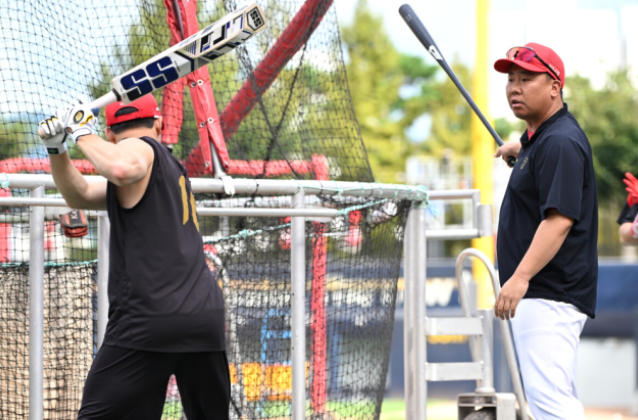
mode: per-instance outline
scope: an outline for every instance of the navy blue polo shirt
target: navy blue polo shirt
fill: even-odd
[[[596,293],[598,272],[597,249],[598,221],[598,210],[596,186],[591,147],[586,136],[566,105],[541,125],[530,139],[526,131],[521,138],[522,147],[516,164],[512,171],[501,207],[497,241],[497,253],[501,286],[513,275],[528,249],[540,224],[546,217],[549,209],[555,209],[561,214],[573,219],[574,223],[561,247],[555,256],[530,282],[528,291],[523,298],[538,298],[570,303],[592,318],[595,316]]]

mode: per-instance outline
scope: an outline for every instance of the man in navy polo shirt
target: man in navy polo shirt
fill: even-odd
[[[506,93],[509,104],[515,116],[527,123],[527,129],[519,142],[511,142],[499,148],[495,156],[505,159],[512,155],[518,159],[512,171],[501,208],[497,242],[497,252],[502,289],[495,302],[495,315],[503,319],[511,319],[526,395],[535,419],[584,419],[583,407],[578,399],[574,379],[579,338],[587,316],[594,318],[597,280],[597,242],[598,222],[596,185],[590,143],[562,100],[562,89],[564,85],[564,67],[561,59],[552,49],[531,42],[527,46],[509,49],[506,59],[497,60],[494,65],[496,71],[508,74]]]

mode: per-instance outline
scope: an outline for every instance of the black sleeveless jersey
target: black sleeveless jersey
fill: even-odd
[[[225,349],[224,326],[224,305],[222,292],[207,266],[203,250],[203,243],[198,224],[194,199],[185,167],[159,142],[149,137],[140,138],[153,148],[154,158],[150,180],[143,197],[132,209],[126,209],[119,205],[114,184],[107,182],[107,206],[111,227],[108,295],[109,299],[109,316],[104,344],[146,351],[163,352],[185,352],[220,351]]]

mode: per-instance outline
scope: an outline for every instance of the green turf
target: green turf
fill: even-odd
[[[171,402],[166,402],[163,410],[162,420],[179,420],[181,417],[182,409],[181,402],[177,401]]]
[[[427,407],[429,420],[457,420],[455,401],[444,400],[428,400]],[[401,399],[384,399],[382,406],[380,420],[405,420],[405,402]]]
[[[328,402],[326,406],[327,410],[335,414],[336,419],[341,419],[356,420],[364,418],[370,418],[374,411],[374,405],[370,402],[362,402],[346,404],[337,402]],[[383,401],[380,420],[405,420],[405,402],[401,399],[387,399]],[[446,400],[429,400],[427,405],[428,409],[428,419],[433,420],[456,420],[455,416],[450,415],[453,410],[449,407],[454,403]],[[289,402],[265,402],[263,406],[263,418],[275,418],[290,417],[290,406]],[[181,417],[181,402],[167,402],[164,407],[162,420],[179,420]]]

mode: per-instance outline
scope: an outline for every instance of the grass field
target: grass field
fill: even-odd
[[[456,406],[455,401],[441,400],[430,400],[427,407],[429,420],[456,420]],[[335,415],[336,419],[353,420],[349,413],[353,412],[366,413],[363,417],[369,418],[374,409],[372,405],[368,403],[359,403],[354,410],[352,405],[345,407],[339,404],[328,402],[327,409]],[[387,399],[383,402],[380,420],[405,420],[405,404],[403,399]],[[290,413],[288,404],[278,403],[266,403],[264,409],[264,418],[289,418]],[[163,420],[179,420],[181,416],[181,402],[167,402],[164,408]]]
[[[457,413],[456,402],[453,400],[429,400],[427,407],[427,416],[428,420],[457,420]],[[592,408],[586,408],[585,416],[587,420],[638,420],[638,418],[630,416],[627,410],[600,409]],[[405,420],[405,404],[403,399],[386,399],[383,403],[381,413],[380,420]],[[287,404],[270,404],[265,407],[264,417],[274,419],[290,418]],[[181,416],[181,404],[177,402],[166,403],[164,410],[163,420],[179,420]],[[334,413],[337,420],[356,420],[346,414],[346,407],[340,407],[334,403],[328,403],[328,410]],[[361,402],[361,406],[355,411],[362,412],[366,412],[369,405]],[[352,411],[352,405],[347,411]],[[364,417],[369,418],[369,414]]]
[[[457,412],[456,401],[450,400],[429,400],[427,406],[427,412],[428,420],[457,420]],[[383,403],[380,420],[405,420],[405,404],[403,399],[385,399]]]

